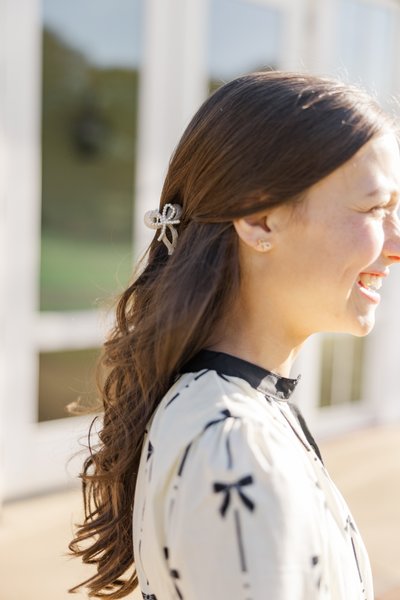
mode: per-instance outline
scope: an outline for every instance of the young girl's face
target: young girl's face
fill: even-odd
[[[275,290],[280,298],[280,306],[294,332],[302,338],[319,331],[333,331],[364,335],[374,326],[375,312],[380,300],[379,289],[389,272],[389,266],[400,259],[400,223],[398,214],[400,186],[400,158],[398,145],[394,134],[385,134],[369,141],[345,164],[310,188],[301,206],[280,233],[280,239],[275,251],[271,250],[270,259],[274,253]]]

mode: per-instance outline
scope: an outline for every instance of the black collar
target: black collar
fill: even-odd
[[[221,375],[237,377],[241,378],[248,382],[251,386],[269,397],[279,400],[288,400],[293,392],[300,378],[300,375],[295,379],[286,378],[240,358],[225,353],[208,350],[201,350],[180,369],[180,373],[195,372],[205,369],[214,370]]]

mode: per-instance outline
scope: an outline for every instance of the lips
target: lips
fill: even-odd
[[[382,276],[374,274],[366,273],[361,273],[360,276],[359,283],[362,287],[376,291],[381,288],[382,284]]]
[[[364,272],[360,274],[358,282],[357,282],[359,290],[362,294],[374,303],[377,304],[380,302],[380,294],[376,291],[381,288],[382,284],[382,278],[388,274],[386,273],[368,273]]]

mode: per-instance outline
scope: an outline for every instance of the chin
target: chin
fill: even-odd
[[[370,315],[366,316],[358,317],[356,325],[353,330],[348,332],[357,337],[363,337],[367,335],[371,332],[374,327],[375,323],[375,315]]]

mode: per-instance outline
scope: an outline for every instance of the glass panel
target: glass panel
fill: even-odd
[[[280,47],[283,15],[280,10],[261,5],[248,0],[211,0],[210,13],[208,69],[210,76],[210,90],[214,89],[224,82],[249,71],[264,69],[275,69],[279,67],[281,51]]]
[[[115,293],[119,280],[124,286],[131,272],[131,260],[135,151],[140,53],[141,16],[139,0],[43,0],[43,96],[42,119],[42,244],[40,300],[41,310],[63,310],[93,308],[97,299]]]
[[[389,8],[361,0],[342,0],[340,5],[339,38],[338,43],[340,62],[344,70],[344,75],[356,83],[360,83],[379,95],[384,95],[391,92],[396,55],[394,44],[395,40],[394,33],[395,20],[393,13]]]
[[[69,403],[75,401],[79,397],[83,397],[85,404],[96,400],[95,373],[95,367],[99,351],[95,348],[82,350],[41,353],[39,357],[39,393],[38,418],[39,422],[69,417],[66,407]]]
[[[363,367],[365,342],[363,338],[350,337],[332,334],[324,336],[322,343],[321,374],[320,403],[320,407],[356,402],[362,400],[363,388]]]

